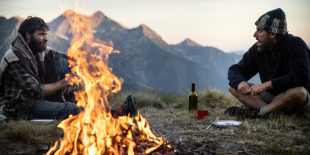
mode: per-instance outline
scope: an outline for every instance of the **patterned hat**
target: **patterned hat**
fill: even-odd
[[[265,31],[277,34],[286,34],[287,32],[287,25],[286,18],[285,14],[281,8],[276,8],[278,9],[272,10],[264,14],[260,17],[259,18],[255,23],[256,26],[265,30]]]

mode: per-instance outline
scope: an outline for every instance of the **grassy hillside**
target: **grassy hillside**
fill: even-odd
[[[209,130],[204,129],[217,118],[215,117],[220,117],[220,120],[236,120],[236,118],[225,116],[222,112],[228,107],[241,104],[233,96],[215,89],[207,89],[209,90],[198,91],[198,109],[209,110],[209,116],[201,121],[194,118],[194,113],[188,113],[188,99],[187,95],[181,96],[177,96],[173,94],[157,92],[133,92],[125,91],[110,96],[110,105],[114,108],[120,107],[123,103],[127,95],[131,94],[135,96],[140,113],[146,118],[150,125],[153,132],[156,136],[161,136],[175,148],[189,148],[181,152],[188,153],[188,149],[192,150],[207,150],[217,154],[222,153],[232,153],[238,151],[257,154],[267,153],[272,154],[306,154],[310,153],[309,149],[310,143],[310,113],[302,113],[298,115],[286,116],[281,116],[276,118],[262,119],[248,119],[238,120],[243,123],[237,127],[223,128],[219,128],[212,126]],[[56,129],[56,125],[61,122],[50,125],[44,125],[32,124],[27,121],[18,120],[0,124],[0,152],[8,154],[14,154],[32,151],[39,147],[46,146],[52,141],[62,138],[63,134],[60,129]]]

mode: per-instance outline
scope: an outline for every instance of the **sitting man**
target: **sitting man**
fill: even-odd
[[[68,80],[65,80],[66,74],[69,74],[69,79],[73,76],[69,67],[68,61],[69,57],[64,54],[51,49],[47,45],[47,31],[49,30],[49,26],[41,18],[28,16],[26,20],[21,23],[16,37],[12,42],[10,48],[2,59],[0,67],[0,83],[3,101],[4,105],[4,109],[8,114],[26,119],[66,119],[70,114],[77,115],[82,108],[77,107],[73,102],[66,102],[66,99],[72,101],[72,98],[65,98],[63,94],[67,94],[75,90],[75,86],[70,86]],[[130,94],[121,108],[117,110],[111,110],[113,117],[117,117],[123,115],[127,115],[130,113],[132,117],[137,114],[135,98]]]
[[[253,34],[257,41],[243,56],[242,60],[230,67],[228,72],[229,86],[228,90],[243,104],[242,108],[235,106],[228,108],[224,113],[227,115],[245,117],[251,118],[266,117],[270,114],[289,113],[294,113],[299,112],[302,110],[309,110],[310,103],[309,103],[310,78],[309,71],[310,67],[309,62],[309,56],[310,52],[308,47],[302,39],[287,33],[287,26],[285,14],[282,9],[278,8],[262,15],[255,23],[257,31]],[[254,85],[246,82],[251,78],[259,72],[262,84]]]

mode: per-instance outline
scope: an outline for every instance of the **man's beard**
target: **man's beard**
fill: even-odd
[[[261,41],[257,39],[259,38],[255,38],[259,41],[260,41],[261,45],[259,47],[257,44],[257,51],[260,52],[268,51],[271,47],[273,44],[272,40],[267,37],[265,41]]]
[[[43,41],[41,42],[34,38],[32,34],[31,39],[29,45],[30,48],[33,52],[35,56],[37,52],[41,52],[40,53],[46,50],[47,46],[47,42],[45,41]]]

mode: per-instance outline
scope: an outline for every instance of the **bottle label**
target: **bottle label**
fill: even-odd
[[[189,110],[192,109],[197,110],[197,104],[198,100],[197,96],[189,96]]]

